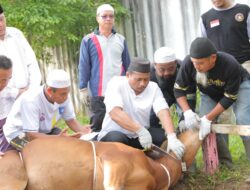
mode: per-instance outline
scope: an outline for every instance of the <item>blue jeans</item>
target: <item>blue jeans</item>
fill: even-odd
[[[243,125],[250,125],[250,98],[248,97],[250,94],[250,80],[247,80],[242,82],[239,88],[237,101],[232,105],[233,107],[233,111],[235,115],[236,119],[236,124]],[[208,96],[205,94],[201,94],[200,115],[201,117],[205,115],[211,111],[216,105],[217,103]],[[250,140],[250,137],[248,136],[242,136],[242,139]]]

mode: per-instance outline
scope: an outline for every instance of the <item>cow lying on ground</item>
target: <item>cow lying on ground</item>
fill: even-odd
[[[118,143],[93,142],[93,143],[72,138],[60,138],[37,139],[28,144],[23,151],[23,159],[29,181],[27,185],[26,190],[89,190],[119,190],[123,189],[128,190],[162,190],[174,185],[179,179],[182,173],[181,168],[181,161],[176,160],[174,154],[166,155],[161,158],[154,160],[148,157],[140,150]],[[186,147],[186,152],[183,159],[189,167],[190,166],[201,143],[198,138],[198,132],[191,131],[187,131],[179,137]]]
[[[24,168],[23,163],[17,151],[12,150],[7,152],[6,152],[4,156],[0,159],[0,189],[3,190],[24,190],[27,184],[28,179]]]

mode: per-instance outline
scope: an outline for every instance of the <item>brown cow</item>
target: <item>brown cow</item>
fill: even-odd
[[[27,184],[28,179],[22,162],[19,155],[17,151],[12,150],[7,152],[6,152],[4,156],[0,159],[0,189],[3,190],[24,190]]]
[[[162,190],[174,185],[179,179],[181,175],[181,162],[176,160],[173,154],[164,156],[156,161],[149,158],[140,150],[118,143],[93,142],[93,146],[90,142],[71,138],[57,138],[37,139],[28,144],[23,151],[23,158],[29,181],[26,190],[72,190],[119,190],[123,189],[128,190],[133,190],[137,189],[144,190]],[[189,167],[190,166],[201,143],[198,137],[198,131],[187,131],[178,138],[186,145],[186,152],[183,159]]]

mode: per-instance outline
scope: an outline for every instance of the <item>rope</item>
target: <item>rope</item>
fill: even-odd
[[[97,166],[96,159],[96,152],[95,145],[92,141],[88,141],[91,143],[93,151],[94,162],[94,166],[93,179],[93,190],[95,190],[96,182],[97,171],[97,167],[96,164]]]
[[[170,174],[168,170],[164,165],[160,163],[160,164],[164,170],[167,174],[169,183],[168,184],[168,189],[170,187],[171,179]]]
[[[18,152],[20,159],[22,162],[23,164],[23,158],[22,153],[18,151]]]

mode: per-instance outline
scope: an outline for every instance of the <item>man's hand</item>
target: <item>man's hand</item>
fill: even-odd
[[[136,133],[138,134],[139,141],[142,147],[147,150],[147,149],[151,149],[152,142],[152,138],[150,133],[149,132],[145,127],[141,127]]]
[[[201,119],[200,128],[199,135],[199,139],[202,140],[211,132],[211,125],[212,121],[211,121],[206,118],[206,115],[204,115]]]
[[[63,129],[58,135],[59,136],[67,137],[69,135],[67,133],[69,128],[67,127]]]
[[[179,129],[179,130],[182,134],[184,132],[189,128],[186,127],[185,122],[184,120],[181,120],[178,125]]]
[[[80,98],[81,102],[85,105],[83,106],[90,107],[90,98],[88,94],[88,89],[86,88],[82,89],[80,91]]]
[[[91,125],[87,124],[89,125],[86,125],[81,127],[81,132],[80,130],[81,135],[84,135],[92,132]]]
[[[64,128],[59,135],[59,136],[68,137],[79,138],[83,135],[91,132],[91,130],[89,126],[83,126],[81,130],[82,131],[76,132],[78,133],[68,134],[68,129],[70,128]]]
[[[187,129],[194,128],[194,127],[198,128],[200,124],[200,120],[199,116],[190,109],[184,112],[185,126]]]
[[[82,135],[82,133],[77,132],[79,133],[68,134],[65,136],[69,137],[78,138],[79,139]]]
[[[167,135],[168,143],[167,152],[173,151],[177,158],[177,159],[181,160],[182,157],[185,151],[185,147],[182,142],[178,139],[177,138],[175,133],[171,133]]]

